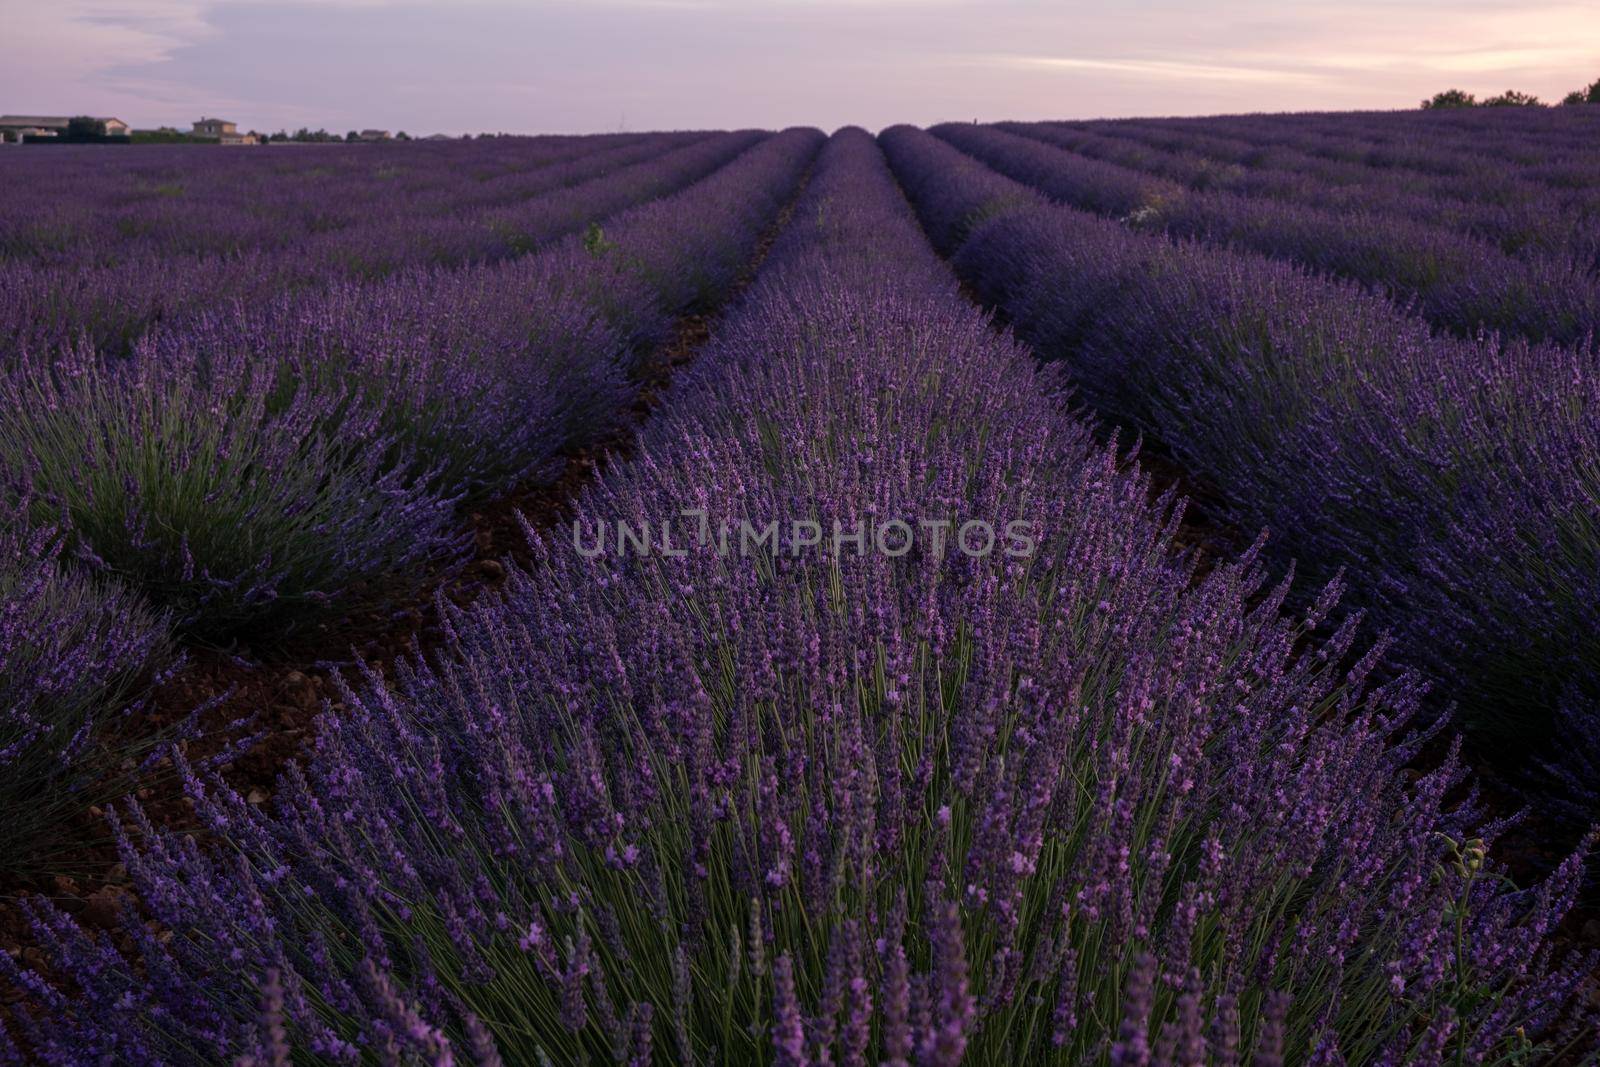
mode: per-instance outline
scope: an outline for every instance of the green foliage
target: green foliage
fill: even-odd
[[[955,240],[962,242],[991,221],[1013,213],[1036,207],[1038,202],[1032,197],[1019,192],[992,197],[970,211],[960,219],[955,231]]]
[[[104,124],[97,119],[89,116],[76,116],[69,119],[65,137],[74,140],[90,140],[105,136],[106,132]]]
[[[43,138],[43,143],[78,144],[93,144],[100,143],[125,144],[130,142],[130,136],[125,133],[114,134],[108,133],[105,121],[91,116],[74,116],[68,120],[67,126],[55,136]]]
[[[450,507],[427,491],[417,470],[387,454],[393,447],[362,426],[369,416],[354,404],[312,394],[277,367],[183,352],[161,353],[123,365],[76,353],[49,367],[19,365],[4,391],[16,414],[0,441],[0,475],[29,482],[39,498],[39,521],[63,514],[80,549],[108,573],[127,581],[193,635],[212,640],[303,619],[364,579],[404,572],[405,566],[436,552]]]
[[[1503,107],[1507,106],[1530,107],[1544,106],[1537,96],[1512,89],[1508,89],[1502,93],[1484,100],[1480,106],[1489,107]]]
[[[70,873],[81,854],[82,836],[66,830],[72,817],[90,804],[114,799],[132,788],[132,761],[158,740],[147,730],[139,740],[119,736],[123,710],[143,673],[168,655],[167,622],[116,581],[96,578],[56,558],[62,541],[50,531],[29,531],[20,516],[28,502],[0,500],[0,807],[5,813],[5,831],[0,834],[0,871]]]
[[[598,222],[591,221],[583,232],[582,241],[585,251],[594,256],[600,256],[611,250],[615,246],[605,236],[603,228]]]
[[[185,196],[186,188],[181,182],[174,181],[154,184],[140,187],[140,191],[148,193],[152,197],[168,199]]]
[[[134,132],[130,137],[131,143],[140,144],[213,144],[219,143],[213,139],[201,138],[196,138],[189,134],[180,131],[164,130]]]
[[[1472,107],[1477,106],[1477,101],[1474,95],[1458,89],[1450,89],[1435,94],[1432,98],[1423,100],[1420,106],[1424,109],[1447,109]]]
[[[1574,90],[1566,95],[1562,101],[1563,105],[1600,104],[1600,78],[1596,80],[1583,89]]]
[[[1480,107],[1540,107],[1545,105],[1536,95],[1509,88],[1503,92],[1480,101],[1473,94],[1453,88],[1438,93],[1420,103],[1423,109],[1450,109]],[[1563,103],[1576,103],[1575,94],[1569,94]],[[1600,82],[1590,89],[1600,89]]]

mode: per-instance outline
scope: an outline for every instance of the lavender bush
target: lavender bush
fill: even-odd
[[[196,153],[136,148],[111,160],[94,153],[20,154],[0,162],[13,194],[0,209],[0,258],[70,265],[115,264],[155,257],[220,257],[261,250],[312,252],[319,246],[374,232],[444,220],[461,220],[617,172],[715,135],[695,133],[572,138],[559,145],[549,138],[487,139],[442,146],[323,147],[312,153]]]
[[[392,574],[455,550],[451,501],[430,488],[432,472],[424,460],[376,432],[378,416],[345,392],[309,389],[278,365],[234,352],[165,346],[147,338],[128,361],[109,361],[86,349],[17,364],[0,382],[0,398],[13,415],[0,442],[0,477],[33,493],[44,515],[65,514],[77,557],[107,575],[131,582],[186,630],[211,637],[288,620],[333,599],[356,583]]]
[[[57,531],[29,526],[25,508],[0,501],[0,806],[6,813],[6,832],[0,836],[0,870],[9,874],[61,858],[50,854],[43,837],[62,818],[72,793],[84,790],[115,766],[121,756],[99,759],[97,728],[104,733],[130,692],[131,683],[165,655],[167,642],[165,622],[116,583],[87,577],[61,561],[62,538]]]
[[[663,341],[673,316],[711,311],[725,296],[748,265],[762,235],[794,193],[825,139],[818,130],[800,127],[782,131],[684,193],[637,206],[564,241],[550,255],[570,277],[583,279],[583,292],[627,341],[635,354]]]
[[[34,915],[66,990],[1,958],[0,971],[33,992],[39,1012],[14,1011],[15,1037],[44,1062],[281,1062],[288,1052],[326,1061],[924,1063],[1220,1061],[1517,1062],[1548,1055],[1577,1037],[1572,995],[1588,959],[1555,960],[1544,940],[1575,889],[1577,859],[1537,891],[1515,891],[1494,870],[1453,760],[1410,781],[1399,774],[1428,736],[1408,728],[1419,692],[1413,677],[1371,682],[1382,648],[1357,648],[1357,620],[1332,618],[1335,587],[1292,615],[1253,554],[1204,572],[1174,548],[1175,509],[1064,408],[1059,380],[965,303],[923,239],[868,135],[839,133],[760,277],[626,466],[611,471],[578,502],[578,524],[705,512],[708,521],[1024,518],[1044,531],[1035,553],[941,551],[721,554],[709,549],[580,557],[563,531],[533,540],[538,566],[512,578],[506,600],[450,613],[451,649],[436,661],[351,683],[306,769],[290,771],[269,815],[213,780],[189,779],[197,813],[230,844],[213,850],[148,825],[135,805],[123,853],[157,931],[126,915],[137,964],[45,906]]]
[[[113,265],[86,263],[72,265],[0,261],[0,367],[15,362],[23,353],[54,351],[82,342],[107,355],[125,356],[154,323],[182,323],[204,309],[216,313],[234,301],[250,305],[304,284],[304,275],[297,264],[269,254],[243,253],[223,259],[143,257]]]
[[[189,632],[217,638],[248,629],[259,641],[356,591],[378,593],[427,556],[427,538],[445,551],[452,498],[487,493],[549,474],[561,449],[590,442],[613,426],[632,391],[626,380],[642,347],[662,336],[673,315],[724,290],[815,151],[820,134],[798,130],[765,141],[718,177],[619,218],[608,246],[628,254],[620,259],[569,249],[464,271],[415,271],[377,282],[334,281],[321,293],[283,293],[260,306],[205,313],[147,334],[129,360],[104,359],[82,350],[54,360],[23,356],[6,383],[8,400],[31,414],[9,448],[6,472],[11,485],[45,493],[19,510],[64,521],[62,536],[28,541],[42,556],[26,574],[6,572],[6,733],[0,759],[28,808],[0,862],[5,871],[40,862],[34,843],[47,829],[57,841],[66,815],[113,794],[130,780],[120,766],[134,749],[96,760],[124,716],[126,683],[148,663],[135,638],[158,642],[164,629],[117,590],[127,578],[176,611]],[[626,301],[625,334],[605,323],[608,301]],[[23,644],[31,629],[55,635],[56,646]],[[669,269],[676,256],[694,257],[695,270]],[[53,561],[63,546],[74,559],[64,572]],[[106,632],[84,628],[102,610]],[[83,578],[85,567],[114,577]]]
[[[658,158],[602,176],[590,182],[523,202],[506,212],[487,220],[488,229],[498,234],[505,243],[507,253],[514,255],[530,251],[561,235],[581,230],[584,226],[626,208],[675,191],[710,174],[771,135],[759,131],[744,131],[722,134],[678,148]]]
[[[1250,137],[1226,122],[1169,125],[1160,121],[1079,123],[1002,123],[1000,128],[1100,160],[1161,176],[1199,190],[1227,192],[1304,204],[1332,210],[1371,213],[1425,223],[1492,242],[1507,253],[1533,259],[1545,256],[1572,258],[1596,265],[1596,210],[1600,202],[1584,191],[1558,193],[1529,175],[1521,157],[1529,152],[1531,138],[1524,128],[1497,136],[1483,130],[1472,150],[1491,166],[1436,175],[1390,165],[1383,157],[1347,159],[1343,154],[1363,143],[1347,135],[1318,137],[1308,121]]]
[[[761,141],[763,134],[746,132],[706,136],[663,136],[534,171],[520,180],[513,196],[465,187],[456,168],[470,165],[477,152],[426,168],[430,181],[444,182],[444,203],[395,194],[390,182],[361,169],[335,183],[307,182],[298,169],[276,181],[261,178],[263,167],[249,168],[241,187],[210,188],[192,204],[182,196],[143,200],[125,210],[111,198],[127,178],[114,168],[91,168],[81,183],[69,183],[74,231],[92,235],[46,250],[27,245],[11,262],[0,254],[0,364],[17,352],[57,349],[86,339],[104,353],[122,355],[153,325],[186,325],[199,315],[223,313],[236,302],[254,307],[286,292],[313,293],[345,279],[379,281],[395,273],[433,268],[464,268],[519,256],[631,205],[683,189]],[[29,197],[14,225],[31,232],[67,202],[52,175],[53,199],[42,205]],[[191,170],[179,169],[171,180],[207,185],[218,177],[198,164]],[[0,208],[0,236],[9,212]]]
[[[454,272],[415,272],[373,283],[336,282],[317,294],[291,293],[260,306],[204,314],[144,334],[127,360],[102,357],[82,346],[55,358],[19,355],[2,389],[21,413],[16,434],[0,444],[0,473],[67,513],[85,558],[132,582],[194,633],[213,638],[300,621],[312,610],[355,593],[379,593],[422,563],[453,552],[455,502],[551,475],[562,450],[590,443],[613,428],[632,391],[627,379],[642,349],[664,337],[672,318],[725,291],[816,150],[820,134],[799,129],[775,136],[727,135],[706,153],[651,172],[656,183],[749,147],[711,179],[616,217],[602,252],[574,239],[541,255]]]
[[[1123,218],[1137,227],[1277,256],[1384,289],[1402,302],[1413,301],[1432,321],[1468,336],[1486,328],[1564,343],[1584,342],[1600,325],[1600,292],[1587,265],[1559,258],[1516,258],[1481,240],[1382,212],[1349,208],[1336,212],[1314,205],[1250,198],[1223,192],[1194,192],[1163,179],[992,128],[950,123],[933,131],[1006,175],[1074,207]]]
[[[1593,709],[1600,706],[1596,605],[1600,605],[1600,530],[1593,521],[1600,488],[1591,458],[1600,448],[1600,381],[1587,354],[1519,341],[1443,339],[1372,294],[1257,257],[1153,239],[1080,212],[1047,209],[1013,214],[978,231],[957,253],[958,270],[1045,356],[1065,360],[1095,405],[1146,428],[1171,448],[1186,468],[1222,490],[1241,525],[1270,528],[1278,542],[1325,578],[1349,567],[1355,597],[1397,631],[1410,661],[1430,668],[1474,724],[1524,756],[1549,748],[1559,707],[1567,738],[1554,759],[1570,770],[1547,806],[1594,815],[1600,804],[1582,769],[1600,750]],[[919,202],[936,229],[959,211],[992,201],[998,178],[925,133],[899,127],[884,134],[897,168],[944,191]]]
[[[630,394],[623,377],[621,339],[601,319],[559,260],[536,256],[515,270],[502,267],[408,273],[376,283],[333,283],[324,292],[281,296],[265,305],[202,316],[180,329],[154,333],[139,358],[181,365],[224,359],[261,367],[312,395],[334,398],[320,417],[330,438],[354,438],[365,433],[388,443],[396,457],[426,457],[430,483],[442,497],[480,496],[553,476],[562,449],[588,443],[616,424]]]

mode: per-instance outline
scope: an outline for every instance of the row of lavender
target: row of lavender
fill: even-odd
[[[73,149],[5,161],[16,186],[0,210],[0,256],[77,264],[92,258],[104,262],[140,255],[211,254],[292,246],[317,235],[375,225],[392,225],[395,219],[457,215],[473,207],[499,207],[636,162],[710,135],[690,133],[581,138],[513,138],[447,146],[328,147],[271,154],[194,152],[163,147],[129,149],[114,164],[90,149]]]
[[[1399,115],[1247,116],[1201,120],[1158,120],[1060,124],[1056,126],[1186,152],[1192,151],[1247,170],[1300,170],[1335,184],[1387,184],[1399,203],[1387,205],[1379,196],[1368,197],[1362,205],[1371,210],[1417,208],[1427,217],[1442,213],[1448,219],[1456,205],[1478,203],[1513,209],[1514,226],[1534,228],[1544,240],[1562,243],[1555,220],[1540,225],[1532,210],[1540,205],[1565,215],[1569,224],[1593,213],[1598,185],[1595,134],[1600,122],[1589,108],[1556,113],[1509,116],[1487,110],[1470,114]],[[1224,168],[1216,176],[1224,182],[1242,177],[1237,170]],[[1581,225],[1570,238],[1585,241],[1591,233]],[[1286,173],[1268,180],[1268,186],[1292,181]],[[1515,227],[1498,239],[1516,239]],[[1493,213],[1478,217],[1493,226]]]
[[[667,304],[608,274],[631,269],[613,236],[574,238],[542,255],[457,271],[411,271],[377,282],[333,281],[311,291],[260,292],[250,306],[232,303],[166,317],[137,336],[129,359],[109,357],[89,338],[67,336],[17,353],[0,384],[20,415],[0,449],[0,471],[41,509],[61,508],[82,547],[116,573],[133,577],[185,625],[214,638],[243,624],[266,625],[345,584],[432,555],[455,500],[494,491],[545,469],[563,447],[604,434],[621,398],[629,354],[695,295],[679,293]],[[528,203],[528,211],[548,214],[547,240],[660,191],[686,184],[762,139],[729,134],[710,152],[676,153]],[[645,280],[662,290],[672,288],[670,256]],[[625,216],[616,220],[636,244],[651,231]]]
[[[1220,490],[1241,526],[1269,529],[1275,543],[1321,577],[1348,567],[1357,599],[1400,633],[1407,657],[1446,682],[1446,696],[1462,700],[1469,722],[1561,768],[1541,799],[1586,825],[1600,809],[1593,783],[1600,759],[1600,473],[1600,378],[1589,355],[1516,339],[1447,339],[1376,295],[1304,272],[1285,262],[1141,235],[1110,221],[1057,206],[921,131],[900,127],[885,134],[885,144],[927,223],[964,275],[1045,358],[1063,359],[1094,404],[1151,432],[1195,475]]]
[[[1484,198],[1518,195],[1537,188],[1555,197],[1592,191],[1597,185],[1594,135],[1600,122],[1591,110],[1583,109],[1565,112],[1525,113],[1520,117],[1486,111],[1461,114],[1347,114],[1287,116],[1242,116],[1201,120],[1177,119],[1093,124],[1108,130],[1138,127],[1212,139],[1212,143],[1279,144],[1286,153],[1302,153],[1324,161],[1389,172],[1432,184],[1456,197],[1472,193]]]
[[[595,153],[572,162],[534,169],[522,183],[524,194],[494,211],[480,210],[464,199],[457,215],[382,214],[363,223],[326,232],[312,226],[292,227],[298,236],[261,246],[250,243],[263,235],[254,231],[230,238],[227,250],[203,252],[187,249],[182,227],[152,223],[156,246],[138,239],[107,243],[109,251],[77,250],[64,262],[23,255],[0,263],[0,364],[17,352],[53,351],[85,337],[98,350],[121,355],[154,324],[184,324],[199,315],[257,304],[281,292],[315,291],[335,279],[379,281],[398,273],[479,266],[523,255],[628,206],[677,191],[717,169],[763,137],[754,131],[691,138],[679,145],[674,137]],[[227,232],[232,211],[194,211],[199,233]],[[116,169],[102,167],[101,184],[111,187],[121,180]],[[382,187],[383,181],[370,172],[348,179]],[[292,180],[274,186],[294,197],[301,195]]]
[[[933,131],[1013,179],[1035,186],[1065,204],[1121,218],[1134,228],[1257,251],[1380,288],[1400,301],[1413,302],[1430,321],[1467,337],[1487,329],[1569,344],[1586,344],[1600,329],[1600,283],[1595,276],[1600,243],[1574,251],[1507,253],[1498,244],[1442,223],[1365,207],[1366,202],[1387,203],[1393,190],[1380,185],[1360,201],[1337,209],[1323,206],[1314,186],[1303,199],[1263,197],[1197,187],[1069,150],[1075,136],[1045,126],[1025,127],[1028,137],[990,127],[947,125]],[[1573,221],[1591,237],[1600,238],[1600,205],[1596,203],[1587,217],[1575,210],[1556,217]]]
[[[1280,145],[1285,160],[1299,154],[1313,159],[1312,167],[1343,165],[1402,175],[1433,185],[1454,199],[1475,195],[1483,200],[1521,194],[1536,188],[1556,196],[1595,188],[1593,133],[1600,124],[1591,111],[1516,118],[1483,112],[1460,116],[1365,115],[1351,125],[1351,115],[1295,116],[1286,121],[1260,116],[1188,120],[1117,121],[1062,124],[1131,134],[1136,128],[1204,138],[1213,144]],[[1493,155],[1473,149],[1491,148]]]
[[[1001,129],[1032,136],[1087,156],[1154,174],[1196,189],[1288,201],[1361,218],[1371,215],[1408,219],[1490,242],[1508,254],[1530,257],[1565,256],[1592,265],[1600,251],[1595,218],[1600,215],[1600,189],[1556,189],[1528,177],[1528,167],[1505,166],[1490,175],[1435,175],[1359,162],[1337,154],[1350,140],[1330,138],[1326,145],[1305,144],[1305,138],[1253,140],[1224,134],[1212,127],[1174,127],[1146,122],[1076,124],[1001,124]],[[1489,153],[1498,155],[1499,143],[1480,146]],[[1503,137],[1513,151],[1520,138]]]
[[[1224,132],[1280,138],[1291,144],[1302,140],[1318,152],[1379,167],[1397,166],[1425,174],[1491,177],[1509,162],[1529,169],[1525,175],[1552,188],[1579,188],[1597,185],[1594,169],[1594,134],[1600,120],[1591,109],[1512,113],[1497,111],[1374,114],[1370,113],[1338,113],[1286,116],[1258,115],[1209,120],[1167,120],[1180,125],[1203,125]],[[1474,151],[1488,142],[1503,154],[1496,158]]]
[[[723,170],[679,193],[609,218],[601,241],[575,234],[542,254],[464,271],[407,274],[379,283],[344,283],[146,333],[128,359],[108,358],[87,345],[18,359],[0,377],[0,402],[10,414],[0,448],[6,555],[0,559],[0,712],[0,755],[5,801],[15,806],[0,867],[15,869],[59,813],[46,801],[104,771],[92,727],[116,714],[121,687],[160,657],[170,628],[203,640],[277,638],[328,609],[380,606],[463,552],[457,505],[551,473],[560,452],[607,434],[627,406],[638,354],[663,339],[673,319],[725,294],[818,146],[820,134],[798,129],[759,140]]]
[[[649,523],[656,551],[576,552],[567,531],[534,542],[538,567],[513,577],[507,598],[451,613],[451,648],[389,684],[367,677],[321,725],[315,758],[287,776],[270,816],[217,781],[188,780],[197,811],[227,846],[211,851],[133,818],[122,852],[150,914],[123,917],[132,959],[46,907],[35,918],[66,992],[0,958],[0,970],[34,991],[40,1011],[13,1013],[17,1035],[41,1062],[289,1063],[293,1057],[326,1062],[928,1064],[1042,1062],[1529,1062],[1583,1037],[1574,991],[1589,959],[1553,960],[1544,939],[1574,892],[1576,859],[1537,892],[1511,891],[1488,865],[1472,812],[1443,803],[1462,777],[1452,762],[1406,786],[1398,770],[1417,752],[1415,680],[1368,685],[1382,648],[1359,649],[1355,621],[1328,622],[1338,588],[1291,616],[1252,554],[1201,574],[1174,546],[1172,502],[1148,503],[1148,483],[1064,409],[1059,380],[969,306],[925,240],[869,135],[840,132],[746,301],[697,363],[678,401],[647,428],[636,457],[584,493],[574,528]],[[1031,550],[968,551],[964,522],[1002,517],[1032,524]],[[690,532],[777,523],[781,533],[749,555]],[[690,513],[673,550],[658,532]],[[794,539],[798,520],[835,535]]]

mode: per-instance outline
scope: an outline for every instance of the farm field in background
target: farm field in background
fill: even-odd
[[[1600,1050],[1600,226],[1600,107],[851,128],[669,132],[231,150],[145,145],[0,151],[0,1064],[441,1064],[1584,1063]]]

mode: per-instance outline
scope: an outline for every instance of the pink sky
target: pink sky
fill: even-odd
[[[1411,107],[1434,90],[1456,86],[1484,95],[1514,87],[1550,99],[1600,77],[1600,2],[1473,0],[1108,0],[616,0],[0,0],[0,112],[115,115],[138,126],[187,125],[203,114],[233,119],[246,129],[380,127],[419,133],[494,130],[517,132],[755,126],[926,123],[947,119],[1058,118],[1279,110]]]

